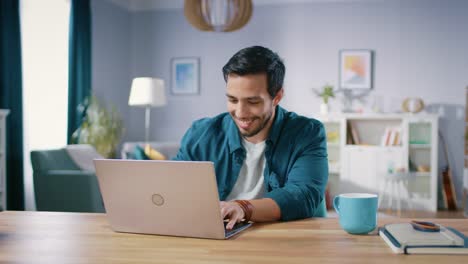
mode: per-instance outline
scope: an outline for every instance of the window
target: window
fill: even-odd
[[[67,142],[66,136],[67,124],[68,90],[68,39],[70,4],[69,0],[21,0],[22,63],[23,69],[23,95],[24,159],[24,175],[26,210],[35,209],[33,190],[32,170],[30,159],[30,151],[36,149],[56,148],[65,146]]]

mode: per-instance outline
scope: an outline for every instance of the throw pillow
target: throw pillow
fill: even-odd
[[[137,145],[136,145],[133,152],[133,158],[137,160],[148,160],[149,158],[150,157],[146,156],[144,149],[141,146]]]
[[[166,160],[167,158],[161,153],[153,148],[148,144],[145,147],[144,152],[146,156],[150,159],[155,160]]]

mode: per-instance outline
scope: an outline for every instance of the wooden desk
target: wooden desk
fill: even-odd
[[[10,212],[0,212],[0,263],[8,262],[21,263],[175,263],[424,263],[439,263],[443,264],[456,263],[468,263],[468,256],[443,255],[395,255],[381,238],[375,235],[349,235],[340,228],[336,218],[320,219],[312,219],[290,222],[282,222],[266,224],[257,224],[230,240],[223,241],[215,240],[118,233],[111,231],[104,214],[57,213],[41,212]],[[468,219],[437,219],[433,221],[455,228],[468,235]],[[378,225],[404,221],[409,219],[381,218]]]

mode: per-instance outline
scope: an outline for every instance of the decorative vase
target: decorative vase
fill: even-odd
[[[425,105],[424,106],[424,101],[420,98],[407,98],[403,101],[402,106],[402,108],[404,112],[415,113],[417,113],[423,110]]]
[[[327,115],[329,112],[329,105],[326,103],[321,103],[320,108],[320,114],[323,115]]]

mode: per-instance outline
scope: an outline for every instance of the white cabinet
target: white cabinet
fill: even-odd
[[[407,174],[410,179],[408,188],[412,196],[413,209],[437,211],[437,188],[438,166],[437,160],[438,134],[438,116],[431,114],[420,114],[416,115],[404,114],[337,114],[317,117],[324,123],[327,134],[329,162],[329,187],[331,195],[347,192],[363,192],[380,193],[385,178],[390,173],[402,172]]]
[[[346,146],[344,149],[343,161],[341,173],[341,180],[343,184],[342,192],[373,192],[377,187],[377,177],[375,177],[376,165],[376,149],[358,146]]]
[[[1,110],[0,108],[0,207],[4,209],[5,211],[6,207],[6,118],[9,112],[9,110]]]
[[[401,168],[405,166],[404,151],[402,147],[359,146],[350,145],[345,145],[343,151],[343,158],[342,169],[340,174],[343,187],[340,188],[340,192],[368,192],[375,193],[380,190],[380,186],[386,174],[390,168]]]

